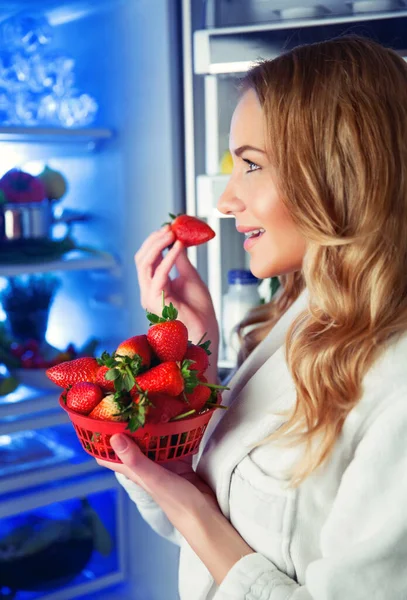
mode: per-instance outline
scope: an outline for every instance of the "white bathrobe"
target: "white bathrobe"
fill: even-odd
[[[288,488],[286,471],[298,455],[299,448],[288,449],[275,442],[252,449],[251,444],[265,438],[281,424],[282,420],[276,413],[293,405],[297,394],[284,357],[285,335],[291,322],[308,304],[308,292],[304,291],[263,341],[235,374],[229,383],[230,391],[223,394],[222,403],[229,406],[227,411],[219,410],[214,413],[194,462],[195,471],[215,490],[221,511],[255,552],[237,561],[220,586],[216,586],[208,570],[146,492],[122,476],[117,476],[145,519],[157,533],[180,545],[179,590],[181,600],[407,600],[407,334],[392,341],[364,378],[362,398],[346,419],[342,432],[329,459],[297,488]]]

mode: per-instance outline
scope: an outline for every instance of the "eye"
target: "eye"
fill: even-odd
[[[252,172],[257,170],[260,169],[260,166],[253,162],[248,159],[243,159],[243,161],[249,165],[249,170],[246,172]]]

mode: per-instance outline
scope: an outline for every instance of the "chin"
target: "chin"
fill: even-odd
[[[250,270],[253,274],[253,275],[259,279],[263,279],[282,276],[299,270],[302,267],[292,268],[286,268],[278,267],[278,265],[272,265],[268,264],[263,261],[257,261],[252,258],[250,264]]]

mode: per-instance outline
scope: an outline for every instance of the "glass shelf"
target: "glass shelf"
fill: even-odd
[[[39,263],[20,264],[0,265],[0,277],[8,277],[26,274],[41,273],[59,271],[98,270],[104,269],[111,270],[118,267],[118,263],[113,256],[106,253],[100,253],[98,256],[75,250],[66,254],[63,258],[56,260],[46,261]]]

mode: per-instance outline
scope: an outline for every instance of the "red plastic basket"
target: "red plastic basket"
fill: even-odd
[[[124,433],[135,440],[143,453],[157,463],[175,460],[197,452],[204,433],[215,408],[211,408],[196,416],[162,424],[150,424],[131,433],[127,428],[127,422],[115,422],[98,420],[76,413],[68,408],[60,396],[59,404],[67,413],[73,425],[77,435],[85,451],[94,457],[112,462],[121,463],[110,444],[111,436],[118,433]]]

